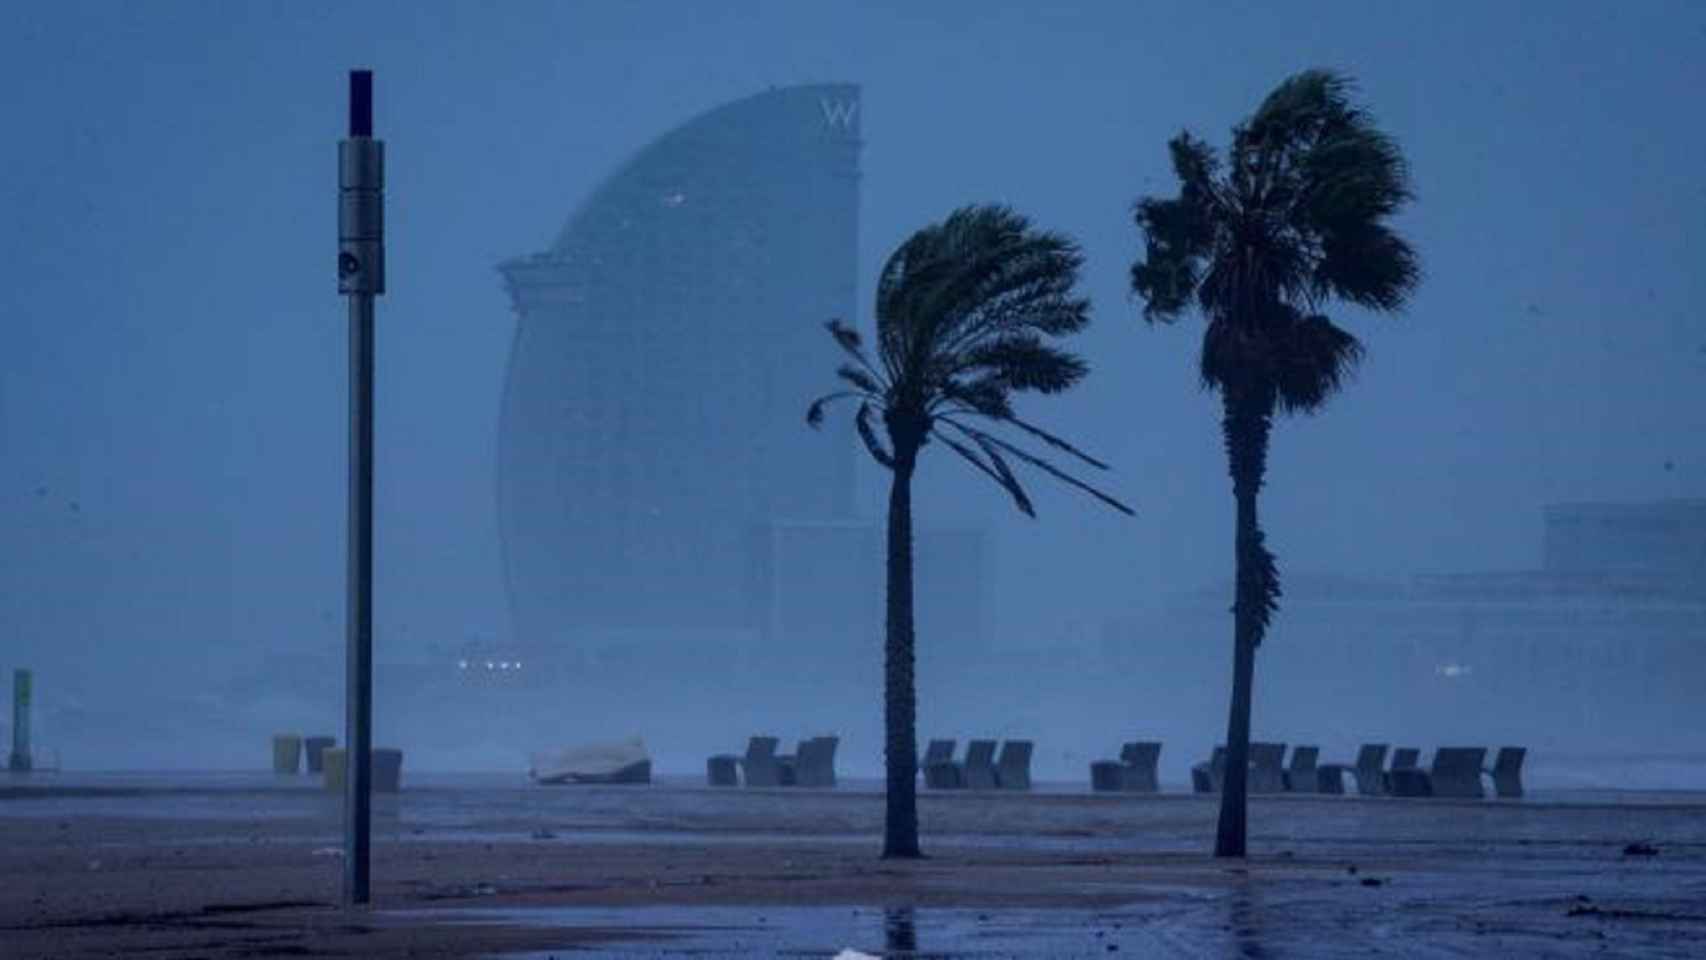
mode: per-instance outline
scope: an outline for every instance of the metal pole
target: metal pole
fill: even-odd
[[[383,178],[383,143],[372,139],[372,73],[358,70],[350,73],[350,135],[339,147],[339,289],[349,297],[350,362],[348,532],[346,633],[347,651],[346,682],[344,902],[351,907],[370,903],[372,652],[372,563],[374,297],[384,291],[382,204]]]
[[[351,906],[370,902],[370,888],[372,657],[372,454],[374,307],[372,295],[360,294],[349,296],[350,352],[350,462],[348,500],[347,641],[345,848],[345,902]]]

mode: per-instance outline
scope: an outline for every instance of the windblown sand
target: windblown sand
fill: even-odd
[[[445,781],[382,799],[376,812],[372,910],[341,910],[340,811],[325,794],[252,777],[213,782],[0,782],[0,957],[476,957],[576,949],[630,956],[761,954],[787,943],[799,955],[915,948],[932,956],[1099,956],[1122,949],[1146,956],[1697,956],[1706,937],[1706,796],[1558,795],[1515,802],[1282,797],[1252,799],[1250,860],[1221,862],[1208,856],[1217,808],[1214,798],[1069,793],[922,795],[926,861],[886,862],[876,858],[883,800],[871,786],[831,791],[712,789],[681,783],[588,788]],[[905,910],[905,938],[894,939],[894,916]]]

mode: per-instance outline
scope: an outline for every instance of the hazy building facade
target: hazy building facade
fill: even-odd
[[[1706,546],[1706,511],[1700,501],[1558,504],[1546,508],[1542,567],[1532,570],[1427,574],[1392,582],[1281,573],[1286,593],[1259,660],[1255,725],[1263,737],[1304,742],[1367,739],[1416,745],[1524,743],[1557,754],[1609,751],[1627,754],[1697,751],[1706,723],[1699,707],[1699,677],[1706,674],[1706,579],[1699,577]],[[1108,624],[1103,656],[1138,677],[1164,678],[1142,692],[1186,716],[1204,743],[1223,728],[1231,654],[1230,584],[1179,596],[1156,618]]]
[[[875,659],[881,628],[881,529],[852,511],[855,443],[843,424],[812,432],[803,421],[808,401],[832,387],[840,355],[823,328],[829,318],[855,318],[861,105],[857,86],[830,84],[771,90],[697,116],[639,151],[574,212],[550,249],[499,266],[518,321],[501,406],[498,455],[498,508],[515,649],[563,649],[558,665],[615,672],[660,642],[717,648],[706,664],[799,652],[851,663]],[[978,634],[983,547],[982,536],[920,532],[920,579],[941,581],[920,613]]]
[[[817,85],[774,90],[712,110],[661,136],[620,168],[571,216],[550,250],[500,265],[518,320],[501,409],[497,495],[507,579],[517,635],[536,642],[575,627],[734,626],[753,623],[764,600],[749,559],[776,520],[850,518],[853,449],[843,436],[804,429],[804,406],[825,383],[835,355],[822,324],[855,312],[860,100],[856,85]]]

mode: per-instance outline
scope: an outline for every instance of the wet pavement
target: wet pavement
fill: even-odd
[[[528,928],[562,949],[504,954],[512,960],[552,957],[834,957],[847,950],[880,957],[1363,957],[1599,956],[1698,957],[1706,935],[1706,793],[1542,789],[1520,802],[1290,796],[1253,796],[1249,862],[1207,858],[1218,800],[1174,791],[1156,796],[1096,795],[1061,784],[1032,793],[925,793],[919,800],[924,844],[937,858],[898,872],[875,860],[883,806],[878,784],[856,781],[834,790],[709,789],[685,777],[642,786],[539,787],[504,776],[423,776],[408,781],[402,794],[376,798],[375,839],[413,909],[381,910],[374,919],[402,924]],[[87,822],[88,844],[115,848],[90,860],[87,877],[109,878],[120,865],[196,847],[210,868],[238,869],[262,860],[305,879],[337,852],[341,806],[310,779],[253,774],[159,775],[110,774],[0,781],[0,825],[50,831]],[[29,858],[57,856],[50,841],[37,841]],[[109,816],[137,826],[100,827]]]

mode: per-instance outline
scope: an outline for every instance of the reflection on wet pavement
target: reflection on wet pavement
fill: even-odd
[[[1514,911],[1492,901],[1482,921],[1400,898],[1374,897],[1355,922],[1347,922],[1342,900],[1335,907],[1250,884],[1212,895],[1187,895],[1162,905],[1095,910],[1039,909],[788,907],[533,908],[412,913],[407,917],[449,923],[493,923],[556,927],[583,935],[601,931],[630,940],[565,945],[563,952],[507,954],[493,960],[545,960],[552,957],[833,957],[845,950],[886,959],[1127,956],[1171,958],[1360,958],[1373,954],[1404,957],[1627,956],[1678,958],[1698,957],[1693,934],[1706,930],[1609,930],[1600,922],[1578,923],[1566,910]]]

